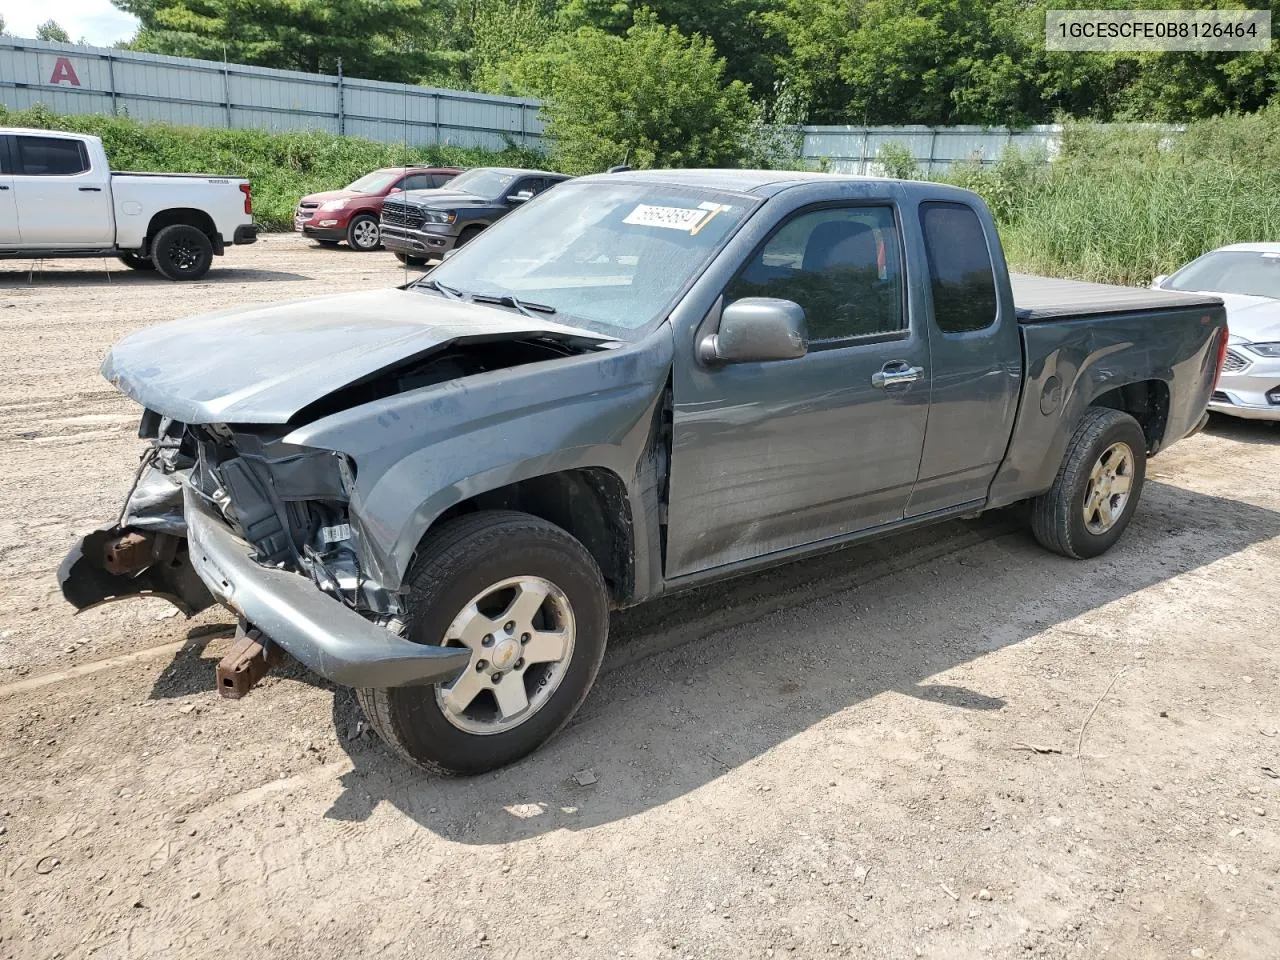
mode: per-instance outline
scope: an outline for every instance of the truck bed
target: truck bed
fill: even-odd
[[[1017,317],[1020,323],[1031,324],[1068,319],[1077,319],[1115,314],[1198,306],[1220,306],[1221,301],[1215,297],[1193,294],[1017,274],[1010,274]]]

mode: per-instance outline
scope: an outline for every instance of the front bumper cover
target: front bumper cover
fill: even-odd
[[[319,240],[341,241],[346,239],[346,227],[322,227],[313,226],[308,222],[301,225],[300,232],[307,238]]]
[[[456,246],[458,237],[454,234],[412,230],[383,224],[381,230],[381,236],[384,247],[393,252],[424,258],[440,258]]]
[[[238,539],[197,493],[184,489],[189,553],[192,567],[216,600],[242,618],[314,672],[341,686],[378,688],[433,684],[452,678],[469,663],[470,651],[462,648],[440,647],[412,643],[373,623],[321,591],[310,580],[290,571],[262,566],[253,560],[250,547]]]

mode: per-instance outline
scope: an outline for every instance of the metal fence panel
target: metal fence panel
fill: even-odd
[[[183,125],[274,130],[322,130],[414,145],[445,144],[500,149],[510,143],[537,148],[544,140],[539,101],[165,56],[17,38],[0,38],[0,102],[13,109],[25,109],[40,103],[59,113],[116,114]]]
[[[972,126],[937,127],[915,125],[868,127],[844,126],[809,126],[804,128],[803,157],[834,172],[861,174],[878,174],[883,171],[877,159],[880,147],[888,142],[906,147],[924,172],[942,172],[957,163],[991,164],[997,161],[1008,146],[1041,150],[1050,158],[1056,153],[1062,129],[1057,125],[1041,125],[1024,129]]]

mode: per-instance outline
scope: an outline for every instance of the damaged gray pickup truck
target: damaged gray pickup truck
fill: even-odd
[[[1216,298],[1009,276],[989,211],[974,193],[932,184],[814,174],[735,171],[618,172],[574,180],[531,201],[419,280],[399,289],[228,311],[141,330],[120,342],[104,362],[103,375],[143,407],[140,434],[149,444],[118,523],[78,543],[59,570],[65,597],[79,609],[133,595],[165,596],[189,614],[218,601],[238,617],[242,637],[219,671],[227,692],[240,693],[281,649],[333,683],[355,687],[372,728],[399,754],[428,770],[476,774],[522,757],[563,727],[587,695],[604,655],[610,609],[860,540],[1028,500],[1031,529],[1045,547],[1075,559],[1099,555],[1118,540],[1140,500],[1147,458],[1201,426],[1227,341],[1223,307]]]

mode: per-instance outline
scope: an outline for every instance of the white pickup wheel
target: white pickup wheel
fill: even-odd
[[[202,278],[208,271],[212,263],[213,252],[211,240],[197,227],[187,224],[172,224],[161,229],[156,235],[151,245],[151,258],[158,272],[168,279],[176,281],[193,281]]]
[[[531,515],[507,511],[484,511],[452,520],[425,540],[409,577],[408,639],[421,643],[457,646],[471,650],[468,666],[453,679],[435,686],[358,690],[357,697],[372,727],[397,753],[422,768],[445,774],[476,774],[500,767],[528,754],[560,730],[582,703],[598,672],[608,636],[608,595],[597,565],[585,547],[561,528]]]
[[[1146,438],[1139,423],[1128,413],[1108,408],[1091,408],[1084,414],[1070,438],[1062,464],[1050,490],[1031,501],[1031,526],[1037,540],[1049,550],[1077,559],[1096,557],[1110,548],[1121,536],[1137,505],[1145,478]]]

